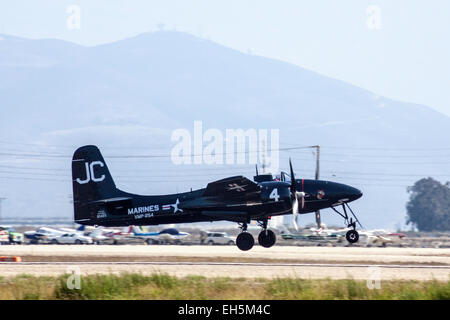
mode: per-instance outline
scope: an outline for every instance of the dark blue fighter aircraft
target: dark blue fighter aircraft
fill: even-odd
[[[344,218],[346,224],[350,229],[345,236],[350,243],[358,242],[359,235],[355,228],[358,220],[347,203],[362,197],[361,191],[348,185],[319,180],[296,179],[290,161],[290,174],[282,172],[280,180],[274,180],[271,174],[256,174],[253,181],[241,176],[231,177],[209,183],[206,188],[177,194],[145,196],[132,194],[117,189],[102,155],[96,146],[83,146],[75,151],[72,161],[72,173],[75,222],[84,225],[113,226],[148,225],[199,222],[208,222],[224,220],[238,223],[242,231],[235,241],[240,250],[250,250],[254,244],[254,238],[247,230],[247,225],[253,220],[257,221],[262,230],[258,237],[259,244],[264,247],[272,247],[276,241],[275,233],[267,228],[268,220],[273,216],[293,214],[295,223],[297,215],[308,213],[327,208],[331,208]],[[338,206],[342,206],[343,212],[336,210]],[[347,214],[349,208],[352,218]]]

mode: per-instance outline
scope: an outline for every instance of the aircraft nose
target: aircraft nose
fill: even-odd
[[[358,189],[353,187],[349,187],[349,197],[351,200],[352,201],[360,198],[361,196],[362,198],[362,192]]]

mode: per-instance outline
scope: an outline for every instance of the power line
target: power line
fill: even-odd
[[[9,179],[18,180],[22,180],[27,181],[25,180],[36,181],[43,181],[60,182],[64,182],[71,181],[71,179],[62,180],[54,179],[46,179],[38,178],[20,177],[2,176],[0,176],[0,179]]]
[[[250,165],[241,165],[244,166],[240,168],[232,167],[227,167],[225,164],[224,167],[214,168],[207,167],[199,168],[195,168],[183,166],[176,169],[171,167],[169,172],[161,175],[155,174],[150,177],[165,177],[178,176],[181,174],[184,176],[203,176],[218,175],[240,173],[247,173],[251,172]],[[3,168],[0,173],[15,174],[40,175],[60,176],[65,177],[71,174],[70,168],[65,169],[59,168],[48,168],[28,167],[10,166],[0,165],[0,169]],[[348,175],[355,176],[371,176],[402,177],[423,177],[430,176],[449,177],[450,174],[434,173],[415,174],[407,173],[366,172],[329,170],[328,170],[322,170],[326,175],[336,177],[347,177]],[[112,170],[113,173],[122,173],[118,176],[125,177],[135,176],[137,173],[140,177],[144,173],[150,174],[153,169],[145,168],[140,168],[133,170],[119,170],[121,169]],[[310,170],[300,170],[295,171],[305,173],[310,173]],[[133,175],[123,175],[123,173],[135,173]],[[68,174],[59,174],[62,172],[66,172]],[[183,172],[177,173],[178,169]],[[13,169],[11,170],[3,170],[5,169]],[[371,179],[371,177],[363,179]],[[58,173],[51,173],[56,171]],[[206,172],[214,171],[210,173]]]
[[[394,147],[390,148],[386,147],[359,147],[339,146],[330,146],[324,145],[326,146],[322,146],[323,148],[336,149],[357,150],[385,150],[400,151],[407,150],[424,151],[443,150],[450,151],[450,147],[434,147],[418,148],[420,147],[414,148],[410,148]]]

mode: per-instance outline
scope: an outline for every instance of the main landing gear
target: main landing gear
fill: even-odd
[[[263,247],[268,248],[274,245],[276,241],[276,237],[275,233],[271,230],[268,230],[267,227],[268,219],[264,219],[266,220],[258,221],[259,226],[263,229],[260,233],[258,237],[258,243]]]
[[[358,219],[351,209],[347,203],[342,203],[342,206],[344,213],[342,213],[337,210],[333,207],[331,207],[334,211],[344,218],[345,223],[346,223],[348,228],[352,228],[352,230],[349,230],[346,234],[346,240],[350,243],[352,244],[358,242],[359,238],[359,234],[356,230],[356,222],[362,227]],[[348,208],[355,219],[355,221],[354,222],[353,218],[348,216],[346,208]]]
[[[274,245],[276,241],[276,234],[272,231],[267,229],[267,218],[266,220],[258,221],[259,225],[263,228],[258,237],[258,243],[263,247],[268,248]],[[238,236],[236,240],[236,244],[239,249],[245,251],[250,250],[254,245],[254,239],[251,234],[247,232],[247,223],[242,223],[240,227],[241,227],[242,231]]]
[[[247,223],[243,223],[241,226],[242,231],[238,236],[236,240],[236,244],[239,249],[243,251],[245,251],[249,250],[253,247],[254,243],[254,239],[252,235],[251,234],[247,232]]]

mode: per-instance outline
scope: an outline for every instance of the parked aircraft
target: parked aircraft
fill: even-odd
[[[406,236],[404,233],[392,232],[388,232],[384,230],[370,230],[365,232],[361,232],[361,240],[365,240],[367,246],[380,246],[385,247],[389,244],[399,244],[403,241]]]
[[[56,237],[65,234],[65,232],[63,231],[48,227],[41,227],[34,231],[28,231],[24,232],[24,235],[25,239],[32,243],[47,242],[49,242]]]
[[[183,240],[191,234],[185,232],[181,232],[174,228],[165,229],[159,232],[143,232],[140,227],[134,226],[133,231],[134,236],[144,239],[147,244],[164,244],[169,243],[176,244],[180,244]]]

